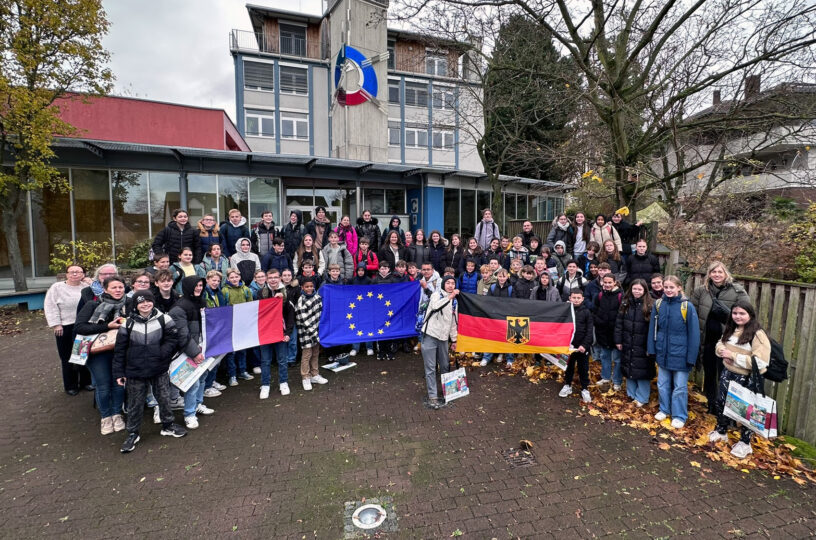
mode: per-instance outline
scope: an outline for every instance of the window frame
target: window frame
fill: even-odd
[[[288,95],[308,96],[310,91],[308,80],[308,68],[304,66],[297,66],[286,64],[281,64],[279,67],[280,93]],[[286,89],[283,81],[284,77],[284,70],[289,70],[301,72],[298,76],[302,74],[303,78],[303,91],[298,91],[297,87],[293,87],[292,89]]]
[[[274,92],[275,87],[274,84],[274,64],[267,62],[243,59],[243,84],[244,90],[258,91],[263,92]],[[247,64],[250,64],[258,66],[262,66],[269,69],[269,86],[248,86],[247,69]]]
[[[272,110],[259,109],[255,108],[244,108],[244,128],[245,136],[251,137],[268,138],[275,138],[276,128],[277,128],[276,119],[276,111]],[[258,133],[249,133],[247,118],[251,116],[257,118],[258,122]],[[272,134],[264,134],[262,127],[264,125],[263,120],[266,119],[271,120],[272,126]]]
[[[309,128],[309,116],[308,112],[298,111],[286,111],[282,110],[279,112],[280,118],[280,134],[282,140],[303,141],[309,141],[311,134]],[[294,136],[286,136],[285,131],[283,126],[284,122],[293,122],[293,130]],[[297,135],[298,132],[297,125],[304,122],[306,130],[306,137],[301,137]]]
[[[446,51],[442,51],[429,49],[426,49],[425,60],[425,73],[428,75],[435,76],[448,77],[450,76],[449,65],[449,59]],[[434,67],[432,71],[428,69],[431,63],[432,63]],[[440,67],[444,67],[443,73],[439,73]]]
[[[295,22],[285,21],[278,21],[279,36],[278,37],[278,43],[280,54],[291,56],[304,57],[306,56],[308,48],[307,27],[306,25],[299,24]],[[302,53],[296,52],[284,52],[284,34],[285,32],[284,27],[288,27],[291,29],[299,29],[303,31],[302,48]],[[293,34],[291,40],[293,47],[297,41],[297,37]],[[289,32],[288,28],[286,31]]]
[[[428,94],[428,89],[426,84],[411,82],[405,82],[405,106],[407,106],[427,109],[430,97]],[[424,94],[424,102],[423,104],[419,98]],[[413,100],[408,97],[411,95],[415,96]]]

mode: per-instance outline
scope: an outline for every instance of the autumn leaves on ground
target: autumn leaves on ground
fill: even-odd
[[[656,387],[653,383],[650,403],[638,409],[626,394],[625,388],[617,392],[612,391],[610,386],[601,387],[591,386],[592,403],[583,403],[578,392],[574,392],[567,400],[572,402],[566,412],[579,418],[588,415],[619,422],[624,426],[647,431],[661,450],[669,450],[672,446],[690,451],[690,465],[700,469],[701,476],[711,472],[710,462],[718,462],[747,474],[754,470],[765,470],[776,479],[787,475],[800,485],[810,482],[816,483],[816,471],[811,470],[802,460],[793,455],[796,445],[788,443],[783,435],[771,441],[755,435],[752,442],[753,454],[742,460],[730,455],[730,448],[738,440],[739,430],[729,430],[729,440],[717,443],[710,443],[707,436],[714,428],[716,418],[706,412],[707,400],[693,384],[689,384],[689,417],[683,429],[670,428],[670,419],[659,422],[654,417],[658,410]],[[511,368],[498,370],[484,368],[471,371],[470,376],[520,376],[535,384],[550,380],[562,382],[564,371],[544,361],[536,362],[537,356],[517,355]],[[460,365],[478,367],[470,355],[454,355]],[[590,365],[590,379],[594,381],[600,379],[600,365],[593,361]]]

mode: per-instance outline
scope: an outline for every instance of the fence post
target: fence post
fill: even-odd
[[[676,270],[679,263],[679,250],[673,249],[670,253],[666,263],[666,267],[665,274],[668,275],[674,274]]]

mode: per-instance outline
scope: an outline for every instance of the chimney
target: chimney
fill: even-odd
[[[713,105],[717,105],[721,103],[721,91],[719,90],[714,90],[713,93]]]
[[[760,75],[751,75],[745,78],[745,98],[748,99],[757,96],[760,92]]]

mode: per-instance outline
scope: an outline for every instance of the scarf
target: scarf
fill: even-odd
[[[121,299],[116,300],[107,293],[103,293],[100,298],[99,304],[95,309],[91,317],[88,322],[95,324],[110,322],[114,313],[121,310],[125,304],[126,298],[124,295]]]
[[[91,284],[90,286],[94,295],[94,296],[99,297],[104,293],[104,288],[102,284],[102,283],[97,280],[94,280]]]
[[[559,222],[556,222],[557,227],[563,231],[567,231],[570,226],[569,222],[563,225]]]

